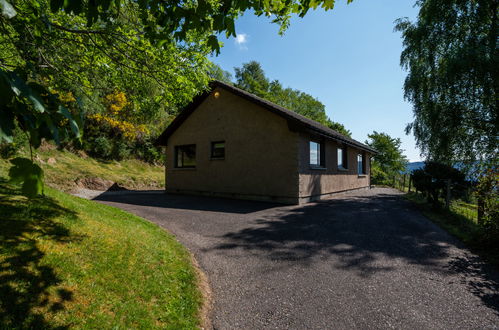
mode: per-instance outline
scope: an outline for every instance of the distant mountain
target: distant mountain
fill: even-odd
[[[473,174],[475,169],[476,170],[479,163],[477,162],[476,161],[476,165],[472,165],[471,167],[466,167],[461,161],[460,163],[456,163],[453,167],[459,170],[464,172],[466,175],[466,180],[472,180],[470,181],[476,180],[476,174]],[[425,164],[424,162],[412,162],[407,164],[406,168],[407,169],[401,173],[403,174],[410,174],[415,170],[423,168]]]
[[[420,169],[424,167],[424,162],[411,162],[407,164],[406,168],[405,173],[411,173],[415,170]]]

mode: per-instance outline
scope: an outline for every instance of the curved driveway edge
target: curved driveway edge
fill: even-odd
[[[102,194],[95,200],[124,209],[156,223],[173,233],[194,255],[208,276],[214,295],[213,325],[215,329],[306,328],[320,329],[331,328],[477,329],[482,328],[494,329],[499,327],[499,274],[466,249],[456,240],[424,217],[392,189],[377,188],[369,191],[360,191],[339,195],[330,200],[298,206],[283,206],[257,202],[197,197],[166,195],[162,192],[126,192],[118,194]]]

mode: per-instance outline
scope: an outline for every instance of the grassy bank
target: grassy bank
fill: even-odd
[[[47,185],[65,191],[71,191],[77,187],[76,183],[79,179],[90,178],[99,178],[115,182],[129,189],[158,189],[164,187],[164,167],[152,165],[135,159],[125,160],[119,162],[115,161],[104,161],[95,159],[87,156],[83,153],[77,154],[64,150],[60,151],[47,144],[41,150],[37,150],[35,159],[45,172],[45,181]],[[11,166],[8,160],[0,159],[0,175],[6,177],[8,168]],[[20,156],[29,157],[25,150]]]
[[[477,220],[476,205],[470,204],[460,201],[453,201],[448,211],[443,208],[438,210],[432,207],[421,194],[412,192],[406,194],[405,198],[413,202],[420,209],[423,214],[451,234],[460,240],[471,249],[499,268],[499,248],[494,239],[488,238],[484,228],[477,224]]]
[[[29,201],[25,197],[17,196],[14,188],[0,180],[0,313],[0,328],[63,328],[67,327],[104,329],[111,328],[194,328],[199,325],[198,311],[200,307],[201,297],[189,254],[172,236],[158,227],[138,217],[114,208],[68,195],[50,188],[46,189],[46,196]]]

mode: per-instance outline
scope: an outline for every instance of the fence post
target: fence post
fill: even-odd
[[[451,191],[451,181],[449,178],[446,183],[446,201],[445,199],[446,206],[447,211],[450,207]]]
[[[403,177],[403,182],[402,191],[406,190],[405,189],[406,178],[406,174],[404,174]]]
[[[410,175],[409,175],[408,190],[409,194],[411,191],[411,187],[412,179]]]
[[[479,225],[483,225],[485,212],[485,201],[482,195],[478,196],[477,206],[478,206],[477,222]]]

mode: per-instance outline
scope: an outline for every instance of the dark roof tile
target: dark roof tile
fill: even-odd
[[[292,121],[308,129],[326,137],[342,142],[348,145],[352,145],[361,149],[374,153],[377,152],[372,148],[359,142],[315,121],[301,115],[248,92],[228,84],[216,80],[211,82],[209,90],[204,92],[198,96],[194,98],[192,102],[186,107],[182,111],[160,136],[156,143],[160,145],[166,145],[168,138],[181,124],[204,100],[211,92],[214,89],[218,87],[225,89],[263,107],[284,118]]]

